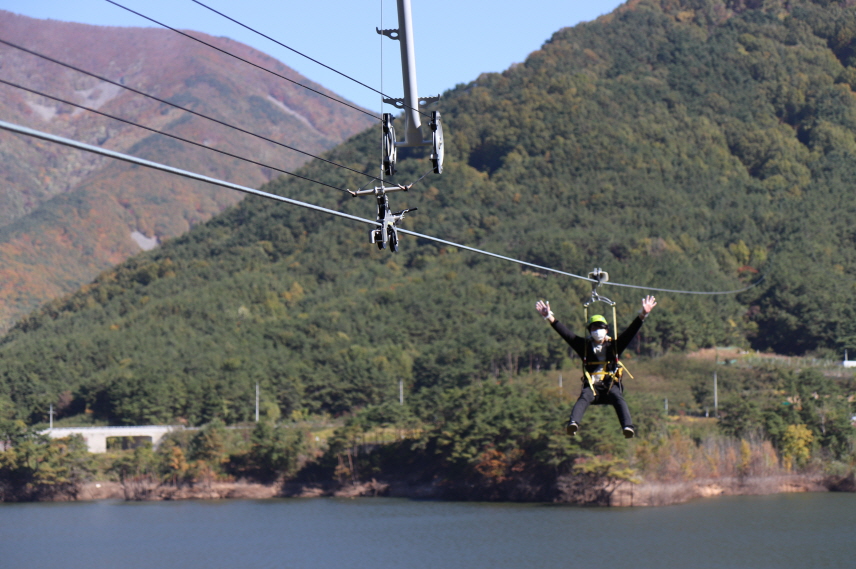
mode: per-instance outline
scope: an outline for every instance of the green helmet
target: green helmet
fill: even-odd
[[[586,327],[588,330],[593,324],[600,323],[608,327],[608,323],[605,317],[601,315],[594,315],[589,318]]]

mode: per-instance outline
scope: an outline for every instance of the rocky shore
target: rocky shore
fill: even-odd
[[[209,500],[232,499],[266,499],[282,496],[282,485],[270,485],[241,481],[239,482],[217,482],[179,486],[168,484],[104,482],[91,482],[84,484],[76,496],[58,496],[55,501],[76,500],[82,501],[103,500],[151,501],[174,500]]]
[[[138,501],[248,499],[265,499],[281,497],[342,497],[347,498],[381,496],[423,499],[465,499],[465,489],[441,483],[413,485],[373,480],[354,484],[263,484],[243,481],[233,482],[215,482],[178,486],[168,484],[103,482],[91,482],[84,485],[75,496],[56,496],[55,501],[78,500],[84,501],[108,499]],[[663,506],[682,503],[697,499],[717,496],[839,491],[854,492],[856,487],[853,476],[841,479],[815,474],[792,474],[751,478],[726,478],[673,482],[644,482],[637,484],[625,483],[613,488],[604,487],[588,488],[583,492],[571,484],[559,482],[553,502],[560,503],[623,507]],[[522,501],[509,496],[495,501]]]
[[[748,479],[728,478],[669,483],[653,482],[633,485],[627,484],[619,487],[610,495],[609,506],[662,506],[683,503],[696,499],[716,496],[743,495],[764,495],[786,493],[823,492],[834,490],[833,485],[824,476],[800,475],[781,475]]]

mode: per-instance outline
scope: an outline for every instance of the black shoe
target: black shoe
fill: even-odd
[[[566,427],[566,431],[569,436],[575,436],[577,432],[579,429],[579,425],[575,422],[572,421],[568,423]]]
[[[623,433],[625,438],[628,439],[634,438],[635,434],[635,429],[631,426],[627,426],[623,428]]]

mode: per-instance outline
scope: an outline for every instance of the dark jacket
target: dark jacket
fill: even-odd
[[[558,320],[554,320],[552,326],[556,331],[586,363],[586,369],[590,374],[599,370],[600,366],[604,365],[604,361],[599,361],[593,350],[592,342],[583,337],[578,336]],[[618,359],[641,328],[643,321],[638,315],[627,328],[618,336],[617,340],[609,339],[605,348],[606,352],[607,371],[615,371],[614,367]]]

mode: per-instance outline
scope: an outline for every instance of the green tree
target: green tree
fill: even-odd
[[[736,438],[744,438],[759,434],[763,429],[763,416],[762,409],[758,402],[749,397],[736,395],[722,405],[721,412],[720,426],[725,433]]]
[[[224,422],[215,419],[200,429],[190,442],[190,459],[197,462],[196,469],[206,477],[220,473],[224,464],[228,459],[226,442],[227,436]]]
[[[267,482],[290,477],[295,474],[298,468],[301,454],[305,447],[305,435],[300,431],[285,425],[277,425],[268,421],[260,421],[254,428],[250,440],[249,461],[258,478]]]
[[[3,449],[0,453],[0,501],[17,501],[45,499],[59,495],[76,497],[82,485],[91,475],[93,471],[92,461],[85,442],[81,436],[77,435],[60,439],[52,439],[18,423],[2,422],[0,426],[0,441],[4,442]]]

